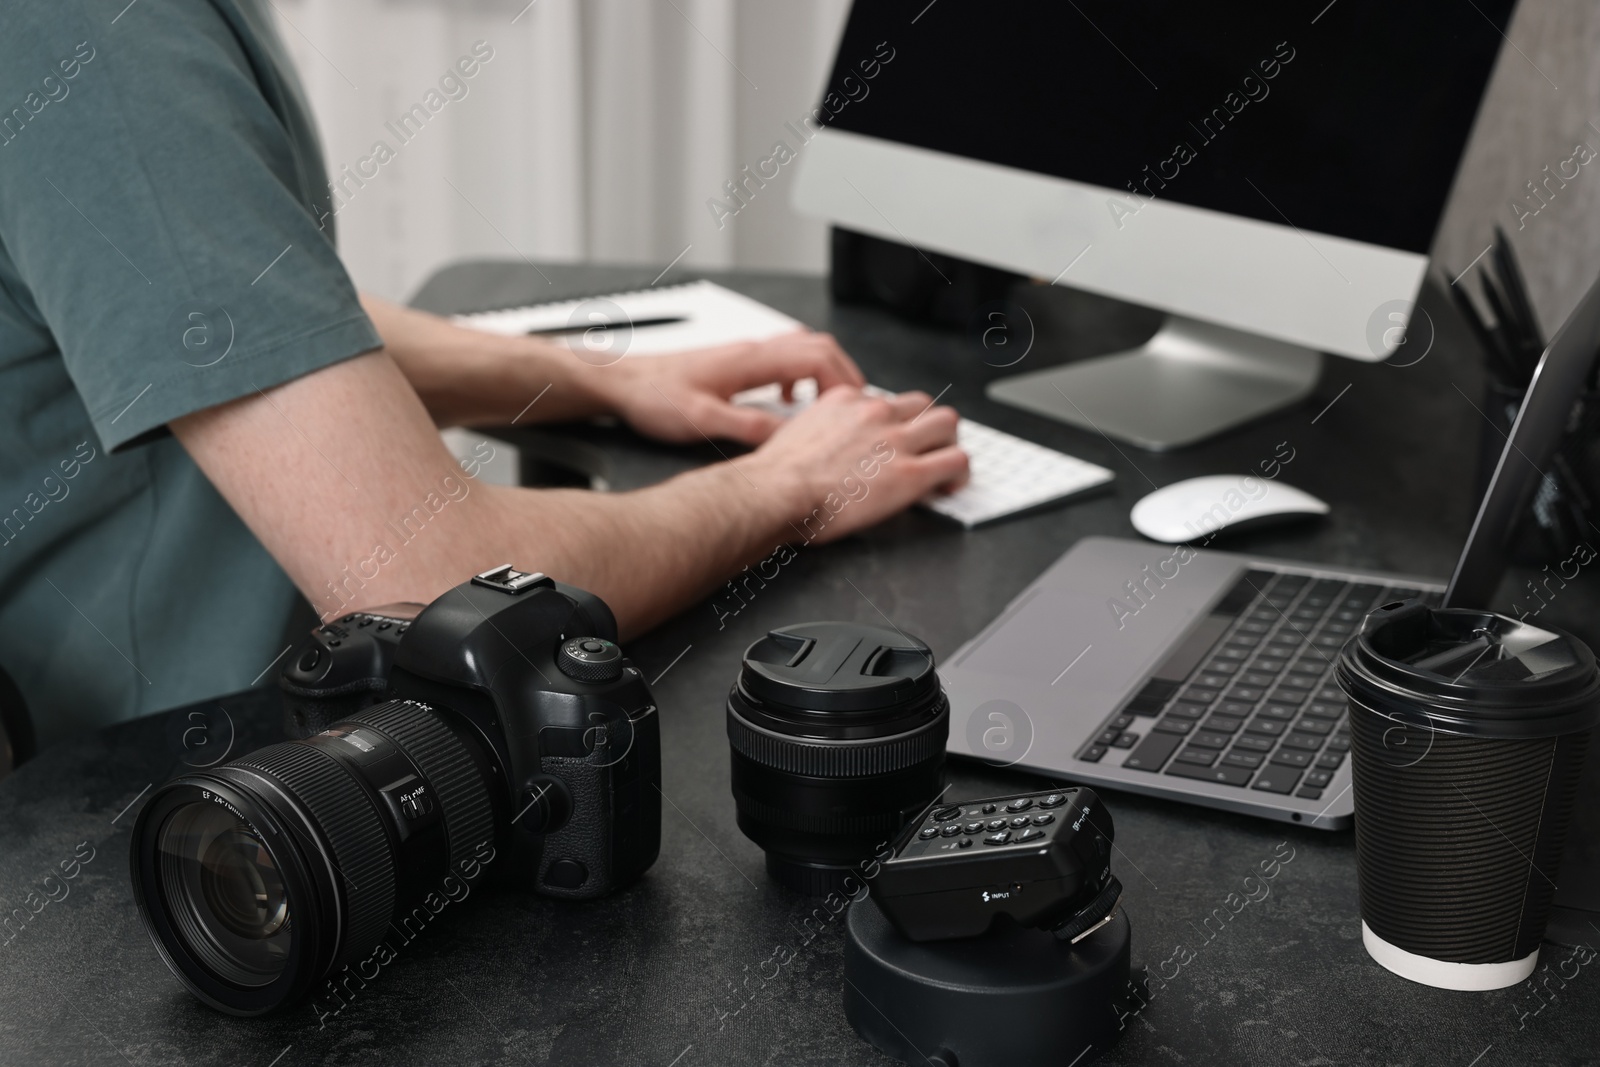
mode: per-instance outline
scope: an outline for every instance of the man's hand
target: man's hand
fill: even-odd
[[[820,392],[840,384],[858,388],[866,382],[860,370],[829,334],[797,331],[764,341],[740,343],[658,357],[635,357],[597,370],[592,385],[604,402],[638,432],[664,441],[682,443],[721,438],[755,446],[765,441],[786,422],[781,415],[731,403],[730,398],[743,390],[778,382],[787,401],[796,381],[814,377]]]
[[[824,390],[836,384],[863,385],[862,373],[829,335],[800,330],[761,342],[741,343],[659,357],[635,357],[602,367],[585,362],[564,344],[540,337],[504,336],[462,327],[440,317],[363,295],[363,305],[384,340],[387,353],[417,393],[437,426],[494,425],[560,422],[616,413],[642,434],[677,443],[699,441],[703,436],[755,445],[765,440],[783,420],[777,415],[729,403],[730,397],[743,390],[779,381],[787,397],[795,381],[813,377]]]
[[[888,398],[863,395],[858,388],[842,385],[825,391],[814,404],[783,424],[754,454],[739,460],[751,481],[786,486],[786,498],[799,503],[798,514],[789,521],[797,540],[825,543],[875,524],[939,489],[960,487],[968,478],[968,457],[956,444],[957,413],[950,407],[933,407],[929,395],[915,391]]]

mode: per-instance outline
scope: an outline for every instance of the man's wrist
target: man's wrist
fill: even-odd
[[[755,510],[764,526],[763,534],[786,541],[802,536],[798,524],[809,515],[815,503],[815,495],[809,483],[794,465],[774,460],[759,450],[734,458],[725,465],[756,502]]]
[[[548,385],[556,403],[549,406],[559,409],[561,419],[582,418],[596,415],[620,413],[621,380],[625,375],[620,365],[598,366],[588,363],[564,344],[539,338],[516,338],[512,351],[516,363],[536,393]]]

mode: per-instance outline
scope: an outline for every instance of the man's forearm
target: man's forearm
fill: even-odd
[[[391,360],[376,352],[282,385],[271,397],[252,396],[175,421],[172,428],[200,466],[324,618],[383,602],[431,600],[474,573],[504,562],[542,571],[603,596],[627,633],[636,633],[667,616],[746,563],[755,562],[783,538],[807,491],[779,466],[754,454],[682,475],[657,486],[622,494],[512,488],[477,483],[456,465]],[[337,450],[312,443],[339,439]]]
[[[439,426],[572,421],[610,410],[599,389],[606,368],[586,364],[563,346],[537,338],[498,335],[460,327],[446,319],[363,294],[362,304],[384,341],[386,349]]]
[[[522,546],[521,557],[563,579],[600,595],[610,605],[625,636],[645,631],[718,586],[729,574],[770,554],[777,545],[794,539],[803,491],[784,483],[781,472],[765,467],[753,457],[694,470],[655,486],[621,494],[600,494],[579,490],[522,490],[491,487],[494,510],[505,525],[493,539],[502,544]],[[537,528],[543,536],[529,536]]]
[[[624,635],[642,633],[715,587],[727,576],[796,537],[805,492],[755,457],[696,469],[649,488],[615,494],[577,490],[516,488],[476,483],[437,464],[434,475],[408,478],[418,503],[379,510],[350,509],[308,546],[297,531],[277,531],[278,557],[323,619],[354,609],[397,601],[427,602],[474,573],[502,563],[543,572],[600,595],[612,609]],[[340,544],[331,553],[315,546],[323,539]],[[251,500],[234,501],[251,520]],[[251,524],[271,522],[264,515]]]

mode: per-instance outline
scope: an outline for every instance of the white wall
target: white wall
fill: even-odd
[[[740,168],[768,156],[786,121],[816,105],[849,0],[534,0],[272,0],[319,119],[332,171],[367,156],[375,139],[394,140],[383,126],[417,101],[480,38],[496,50],[462,101],[450,103],[354,196],[338,218],[342,252],[359,285],[386,296],[403,298],[443,263],[473,255],[666,263],[688,248],[682,263],[701,267],[748,266],[820,272],[825,269],[825,226],[789,209],[791,166],[720,230],[705,205]],[[1546,166],[1567,159],[1580,139],[1600,150],[1600,6],[1589,0],[1521,0],[1434,248],[1439,268],[1459,271],[1487,244],[1496,221],[1507,228],[1527,265],[1534,299],[1548,330],[1561,321],[1600,269],[1600,159],[1585,168],[1540,215],[1519,221],[1511,203]],[[1372,120],[1372,164],[1381,168],[1385,140],[1407,134]]]
[[[478,256],[666,263],[685,251],[682,264],[701,267],[748,266],[820,272],[825,269],[825,226],[788,208],[790,167],[720,229],[706,205],[743,166],[768,156],[784,122],[816,105],[848,3],[842,0],[523,0],[272,0],[285,42],[295,58],[320,126],[331,176],[367,157],[382,139],[396,154],[349,196],[336,218],[342,254],[359,286],[382,295],[402,299],[444,262]],[[385,126],[411,107],[480,39],[494,49],[494,58],[406,144]]]

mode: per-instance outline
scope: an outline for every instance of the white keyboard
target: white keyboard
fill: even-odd
[[[970,528],[1075,495],[1113,480],[1112,471],[964,418],[960,420],[957,431],[959,445],[969,454],[971,478],[967,485],[954,492],[932,495],[921,504]],[[816,397],[814,381],[797,382],[794,403],[784,404],[777,384],[740,393],[735,400],[787,415],[804,408]],[[887,391],[868,386],[868,391],[891,396]]]

